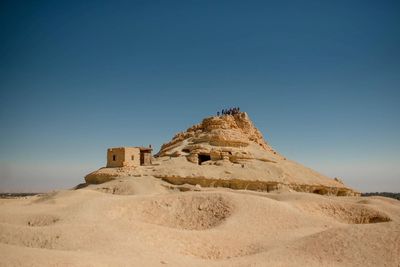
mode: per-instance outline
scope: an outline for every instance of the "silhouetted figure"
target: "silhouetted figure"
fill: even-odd
[[[220,116],[220,112],[217,112],[217,116]]]
[[[226,109],[222,109],[221,112],[217,112],[217,116],[231,115],[235,115],[240,113],[240,107],[233,107]]]

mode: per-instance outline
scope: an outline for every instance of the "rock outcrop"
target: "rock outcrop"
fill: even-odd
[[[199,163],[199,156],[203,155],[206,160],[208,155],[212,161],[223,160],[225,159],[235,163],[242,159],[258,159],[268,161],[272,160],[259,155],[253,155],[248,149],[243,149],[256,144],[260,151],[270,152],[278,158],[282,159],[265,141],[261,133],[253,124],[246,113],[242,112],[234,115],[228,115],[212,117],[204,119],[202,123],[192,126],[184,132],[179,133],[169,142],[161,146],[160,152],[155,156],[169,156],[173,157],[185,155],[190,162]]]
[[[345,186],[341,180],[327,177],[288,159],[276,152],[264,139],[260,131],[255,127],[247,114],[243,112],[236,114],[210,117],[180,133],[176,134],[170,142],[163,144],[160,150],[155,156],[153,166],[130,168],[103,168],[84,177],[87,183],[98,183],[125,176],[153,176],[177,185],[188,184],[212,187],[220,186],[235,189],[241,189],[267,191],[297,191],[331,195],[348,196],[359,195],[359,193]]]

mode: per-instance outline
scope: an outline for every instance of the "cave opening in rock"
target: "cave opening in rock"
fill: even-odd
[[[313,191],[313,193],[323,195],[326,193],[325,190],[321,189],[317,189]]]
[[[211,160],[211,159],[210,155],[204,154],[199,154],[198,157],[198,163],[200,166],[203,162]]]

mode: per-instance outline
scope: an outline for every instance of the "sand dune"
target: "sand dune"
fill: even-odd
[[[340,197],[303,193],[269,193],[221,188],[204,188],[188,185],[181,187],[172,185],[152,177],[129,177],[98,185],[92,185],[76,190],[68,190],[32,197],[0,200],[0,266],[200,266],[400,266],[400,201],[378,197]]]

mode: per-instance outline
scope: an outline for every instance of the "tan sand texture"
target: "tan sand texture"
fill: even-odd
[[[0,266],[400,266],[400,201],[381,197],[342,197],[293,192],[289,193],[271,193],[223,188],[204,188],[187,184],[176,186],[151,176],[121,178],[98,185],[90,185],[80,189],[62,191],[31,197],[0,200]]]

